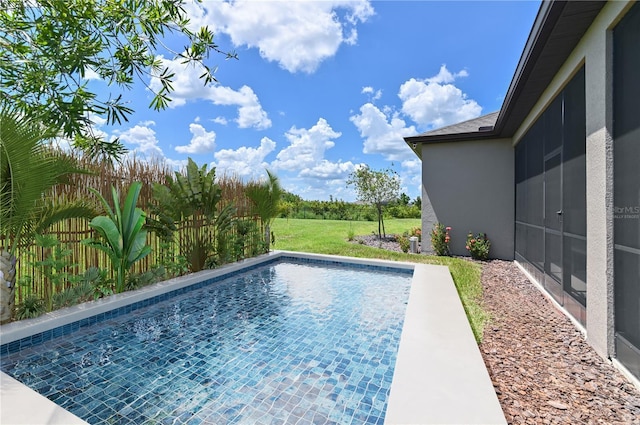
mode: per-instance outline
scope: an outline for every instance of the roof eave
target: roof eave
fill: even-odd
[[[422,135],[414,136],[404,137],[405,142],[410,145],[414,144],[430,144],[444,142],[471,141],[481,139],[497,138],[498,134],[494,129],[486,131],[480,131],[461,133],[444,134],[440,135],[426,136]]]
[[[499,113],[496,123],[496,131],[503,137],[512,137],[518,127],[518,123],[528,115],[541,94],[552,80],[565,61],[567,57],[575,48],[601,10],[608,1],[603,0],[579,1],[543,0],[537,16]],[[559,35],[556,29],[559,25],[563,28],[570,28],[574,30],[569,34]],[[579,20],[572,20],[576,15],[581,15]],[[549,56],[551,52],[555,52],[556,57]]]
[[[540,39],[545,41],[553,28],[566,4],[565,2],[555,1],[545,1],[543,0],[524,48],[513,77],[511,81],[498,115],[495,127],[498,133],[503,129],[506,121],[513,109],[514,101],[523,89],[523,81],[527,80],[533,69],[530,63],[535,63],[543,49],[545,43],[541,43]],[[549,25],[551,19],[553,19],[553,25]]]

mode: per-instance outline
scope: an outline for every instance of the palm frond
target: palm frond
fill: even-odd
[[[267,180],[263,182],[248,185],[246,192],[247,197],[253,202],[255,214],[259,216],[263,225],[269,225],[273,219],[277,216],[279,202],[282,195],[283,191],[280,185],[278,177],[267,169]]]
[[[89,220],[99,214],[94,205],[85,200],[78,200],[71,202],[60,202],[49,199],[44,201],[38,215],[38,221],[34,228],[34,233],[42,233],[53,224],[66,219],[77,218],[83,218]]]
[[[0,241],[11,252],[15,252],[17,244],[29,242],[43,220],[42,214],[48,210],[43,207],[43,199],[50,189],[59,183],[63,183],[70,173],[80,172],[81,168],[69,157],[52,152],[44,141],[55,136],[54,132],[46,128],[36,119],[22,115],[3,103],[0,107],[0,186]]]

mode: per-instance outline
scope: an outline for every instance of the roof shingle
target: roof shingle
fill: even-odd
[[[462,122],[428,131],[417,136],[417,137],[430,136],[478,132],[491,130],[495,124],[499,113],[499,111],[495,111],[495,112]]]

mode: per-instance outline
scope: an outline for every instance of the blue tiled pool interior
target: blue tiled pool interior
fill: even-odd
[[[412,275],[406,272],[398,273],[385,268],[363,267],[354,268],[309,262],[286,261],[271,263],[195,289],[161,302],[84,327],[74,332],[12,352],[3,345],[2,370],[91,424],[183,424],[342,424],[383,423]]]

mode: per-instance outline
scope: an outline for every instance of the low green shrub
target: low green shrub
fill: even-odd
[[[489,252],[491,244],[485,233],[479,233],[474,236],[471,232],[467,236],[466,248],[470,253],[470,254],[473,259],[485,261],[489,258]]]
[[[165,268],[162,266],[158,266],[147,271],[139,273],[131,273],[127,278],[126,286],[127,290],[132,290],[140,288],[157,282],[165,278],[166,274]]]
[[[46,312],[46,306],[44,300],[34,295],[28,295],[17,308],[16,315],[17,319],[19,320],[38,317]]]
[[[434,224],[433,228],[431,231],[431,242],[434,252],[439,256],[450,256],[450,251],[449,245],[450,239],[449,232],[451,229],[451,227],[446,227],[442,224],[438,222]]]
[[[399,244],[401,249],[403,253],[408,253],[410,246],[409,236],[405,234],[398,237],[397,240]]]
[[[79,285],[82,286],[87,285],[92,288],[93,298],[95,300],[107,296],[112,295],[114,291],[114,286],[115,282],[107,277],[107,270],[96,267],[91,267],[79,278]]]
[[[419,227],[414,227],[410,230],[409,235],[413,237],[417,237],[419,242],[422,242],[421,233],[421,228]]]
[[[92,283],[81,279],[78,283],[71,287],[53,295],[53,308],[58,309],[93,300],[95,295],[95,289]]]

